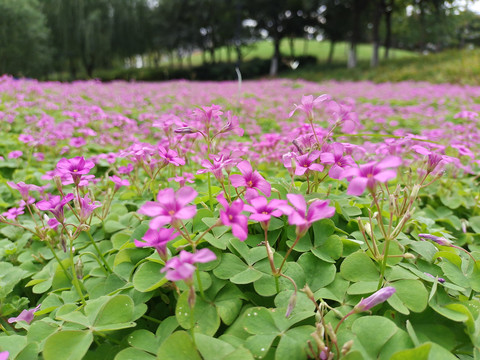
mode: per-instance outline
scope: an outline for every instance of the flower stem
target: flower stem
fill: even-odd
[[[378,285],[377,287],[377,291],[381,289],[383,282],[385,272],[387,265],[388,253],[390,242],[391,242],[389,238],[387,237],[385,240],[383,255],[383,260],[381,266],[381,272]]]
[[[73,254],[73,239],[70,239],[70,250],[69,252],[71,264],[72,274],[72,282],[78,294],[83,305],[86,305],[86,302],[82,292],[80,284],[76,275],[74,259]]]
[[[98,247],[95,241],[90,233],[90,231],[86,231],[87,235],[89,238],[92,244],[97,252],[105,267],[110,273],[113,273],[113,271],[108,264],[99,248]]]
[[[48,240],[45,241],[45,242],[49,248],[59,265],[62,269],[69,280],[72,280],[70,275],[60,259],[58,257],[54,249]]]
[[[288,257],[300,239],[300,235],[297,235],[297,236],[294,242],[290,248],[288,250],[278,270],[277,269],[277,274],[280,274],[283,267]]]
[[[200,272],[197,266],[196,271],[196,275],[198,286],[202,299],[205,299],[204,294],[202,283],[200,275]]]

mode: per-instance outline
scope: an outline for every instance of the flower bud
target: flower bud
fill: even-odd
[[[326,327],[326,330],[327,334],[332,342],[335,343],[337,343],[337,337],[335,331],[334,331],[332,326],[331,323],[328,323]]]
[[[417,198],[419,190],[420,190],[420,186],[419,184],[415,184],[412,189],[412,191],[410,195],[410,201],[412,201],[412,202]]]
[[[197,132],[199,131],[188,126],[183,126],[185,127],[180,127],[174,130],[175,133],[180,134],[192,134]]]
[[[193,309],[195,305],[196,299],[196,293],[192,283],[189,289],[188,300],[189,305],[191,309]]]
[[[397,290],[393,287],[386,287],[379,290],[370,296],[365,299],[362,299],[353,309],[355,313],[357,313],[370,310],[373,307],[385,301],[393,295]]]
[[[83,279],[83,261],[82,263],[81,258],[78,258],[77,262],[75,264],[75,272],[76,276],[79,280]]]
[[[351,349],[353,345],[353,340],[348,340],[342,347],[341,352],[342,356],[345,356]]]
[[[291,296],[289,300],[285,316],[286,317],[288,318],[290,316],[296,305],[297,299],[297,292],[295,291]]]
[[[315,302],[315,298],[314,294],[307,284],[306,284],[302,290],[307,296],[309,299]]]

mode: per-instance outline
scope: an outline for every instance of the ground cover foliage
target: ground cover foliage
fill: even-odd
[[[0,311],[1,315],[0,358],[5,359],[340,359],[478,359],[480,355],[480,275],[478,163],[480,88],[410,82],[390,84],[324,82],[320,84],[289,80],[211,83],[178,81],[155,84],[116,82],[105,84],[93,81],[67,84],[17,80],[5,76],[0,79],[1,156],[0,211]]]

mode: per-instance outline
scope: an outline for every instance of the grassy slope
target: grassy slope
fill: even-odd
[[[440,53],[423,56],[397,58],[383,63],[376,69],[371,69],[367,61],[360,62],[358,69],[346,69],[345,64],[338,63],[332,66],[327,66],[323,64],[285,73],[281,76],[292,78],[302,78],[315,81],[319,81],[332,79],[341,80],[371,80],[377,82],[393,81],[392,82],[409,80],[420,81],[427,81],[435,83],[454,83],[474,85],[480,85],[480,49],[473,50],[451,50]]]
[[[437,83],[454,83],[480,85],[480,50],[451,50],[440,53],[423,56],[416,53],[392,48],[389,61],[381,60],[380,66],[372,70],[369,65],[372,49],[370,44],[362,44],[358,46],[359,67],[355,69],[346,69],[348,44],[340,43],[336,45],[332,64],[327,66],[326,62],[330,45],[328,41],[308,41],[305,47],[305,40],[295,39],[295,55],[312,55],[317,57],[318,65],[305,68],[300,67],[296,70],[281,74],[281,76],[292,78],[302,78],[315,81],[334,79],[341,80],[371,80],[376,82],[413,80],[420,81],[427,81]],[[261,41],[243,49],[244,59],[248,60],[256,57],[263,58],[270,58],[273,53],[273,46],[271,41]],[[284,56],[290,56],[289,42],[286,38],[281,44],[281,51]],[[218,53],[223,61],[227,61],[225,49],[220,49]],[[193,58],[194,63],[201,64],[201,54],[195,54]],[[380,56],[383,60],[383,48],[381,48]]]

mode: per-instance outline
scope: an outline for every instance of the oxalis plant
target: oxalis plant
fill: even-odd
[[[230,107],[226,98],[238,96],[234,84],[221,84],[222,99],[212,88],[209,97],[199,97],[198,84],[174,83],[165,88],[136,84],[44,84],[3,77],[0,82],[2,129],[7,136],[2,150],[0,202],[5,209],[0,218],[0,267],[0,359],[348,359],[475,359],[480,357],[479,272],[477,234],[479,227],[476,161],[477,114],[445,100],[453,92],[449,87],[426,90],[418,107],[387,97],[376,103],[360,98],[339,100],[330,95],[302,96],[300,105],[290,105],[304,93],[319,93],[312,84],[297,88],[290,83],[261,82],[250,89],[243,83],[248,94]],[[168,96],[179,89],[196,100],[174,105]],[[203,104],[218,101],[226,104],[194,107],[201,100]],[[332,95],[342,90],[331,84]],[[364,95],[372,84],[363,84]],[[130,96],[142,90],[142,98]],[[356,89],[351,83],[343,91]]]

